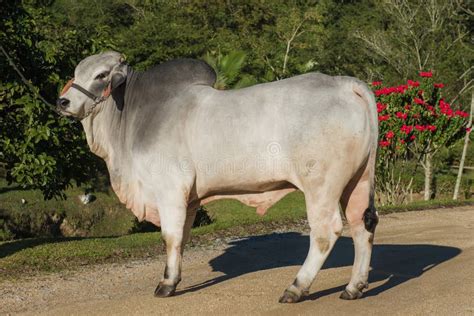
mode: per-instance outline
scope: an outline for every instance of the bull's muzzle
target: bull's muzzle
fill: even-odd
[[[68,108],[70,104],[70,100],[65,98],[59,98],[58,100],[57,98],[56,104],[59,110],[64,110]]]

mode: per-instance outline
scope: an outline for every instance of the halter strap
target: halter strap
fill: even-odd
[[[71,87],[76,89],[80,91],[90,98],[95,101],[96,100],[100,98],[100,97],[95,95],[86,89],[82,87],[81,86],[74,83],[73,84],[72,82]]]
[[[103,92],[102,96],[97,96],[92,93],[86,89],[74,83],[74,78],[71,78],[66,84],[62,90],[60,94],[60,96],[64,95],[71,87],[76,89],[83,93],[88,97],[94,101],[94,102],[91,106],[79,120],[82,120],[91,114],[97,105],[101,103],[107,99],[111,92],[111,83],[109,82],[106,89]]]
[[[64,95],[71,87],[77,89],[91,99],[95,101],[101,98],[101,96],[97,96],[92,93],[86,89],[79,85],[74,83],[74,78],[73,78],[69,80],[63,88],[60,94],[60,96]],[[108,87],[104,93],[104,95],[107,94],[107,97],[110,93],[110,87]]]

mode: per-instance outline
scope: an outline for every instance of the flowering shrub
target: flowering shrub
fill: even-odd
[[[378,184],[382,191],[392,191],[396,181],[393,174],[393,169],[396,161],[411,155],[420,159],[423,168],[431,167],[431,161],[425,161],[432,158],[439,148],[450,145],[463,136],[466,131],[465,126],[469,114],[461,110],[459,106],[449,104],[442,96],[443,83],[438,83],[434,81],[432,72],[420,72],[418,81],[409,80],[404,84],[392,87],[384,87],[381,81],[371,83],[376,97],[379,126],[378,179]],[[401,202],[394,201],[392,196],[390,203]]]

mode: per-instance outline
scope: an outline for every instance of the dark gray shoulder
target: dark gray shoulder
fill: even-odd
[[[172,60],[153,67],[145,72],[146,76],[152,77],[153,81],[158,81],[168,85],[177,85],[196,84],[213,86],[216,80],[216,73],[208,64],[203,61],[194,59],[184,58]]]

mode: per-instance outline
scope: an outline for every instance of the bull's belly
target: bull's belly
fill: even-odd
[[[248,206],[255,207],[258,214],[263,215],[273,205],[289,193],[298,190],[292,180],[293,168],[288,167],[284,168],[272,168],[268,165],[262,164],[259,169],[248,165],[245,168],[237,170],[228,170],[225,172],[210,174],[197,173],[196,182],[196,192],[197,196],[194,197],[194,202],[204,205],[212,201],[223,199],[235,199]]]

